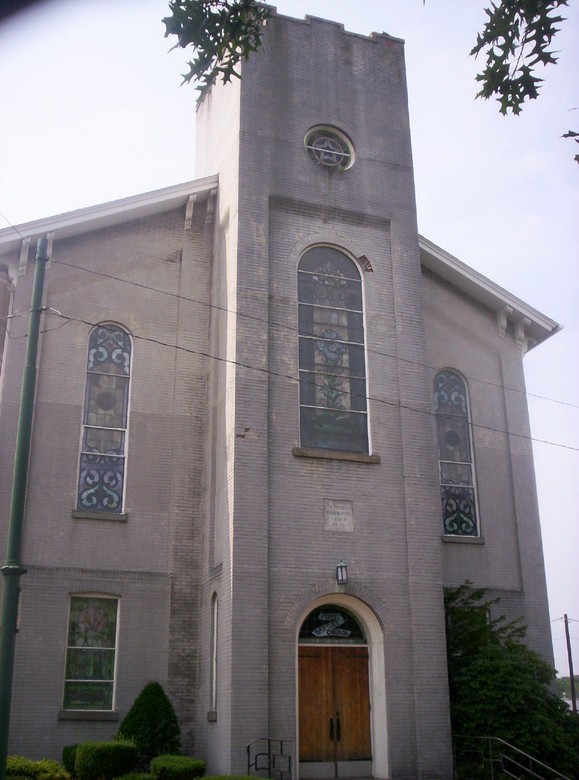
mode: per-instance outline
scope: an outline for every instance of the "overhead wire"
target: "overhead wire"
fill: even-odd
[[[267,325],[285,329],[294,333],[298,332],[297,328],[293,328],[286,324],[264,319],[254,315],[229,309],[218,305],[154,287],[143,283],[118,277],[95,269],[91,269],[51,257],[52,262],[92,274],[168,296],[177,299],[205,306],[212,309],[259,322]],[[463,374],[468,380],[505,390],[522,394],[526,396],[573,408],[579,408],[579,404],[569,402],[529,392],[525,389],[516,388],[477,377]],[[421,366],[436,371],[436,367],[424,362],[412,360],[366,347],[368,353],[390,358],[413,365]],[[30,237],[26,237],[8,219],[1,211],[0,215],[15,232],[27,243],[31,245]]]
[[[53,259],[54,263],[69,267],[92,274],[168,296],[177,300],[185,301],[261,323],[270,327],[275,327],[283,329],[295,334],[299,333],[298,329],[287,324],[265,319],[256,315],[229,309],[216,304],[182,295],[174,292],[160,289],[143,283],[125,279],[94,269],[90,269],[58,259]],[[528,392],[524,390],[470,375],[463,374],[469,381],[473,381],[493,387],[518,393],[531,397],[566,406],[579,409],[579,404],[574,404],[566,401]],[[367,347],[368,354],[373,354],[383,357],[394,359],[408,364],[436,370],[435,366],[422,361],[413,360],[371,348]]]
[[[96,269],[91,269],[51,257],[50,262],[140,288],[176,299],[255,321],[268,326],[280,328],[295,334],[299,333],[298,329],[285,323],[280,323],[250,314],[233,310],[211,303],[154,287],[137,281],[125,279]],[[465,379],[516,393],[572,408],[579,408],[579,405],[540,395],[499,383],[465,374]],[[471,422],[472,426],[496,432],[513,435],[533,441],[579,452],[579,447],[572,446],[492,428]],[[387,353],[367,347],[367,352],[408,364],[436,370],[436,367],[422,361],[417,361]],[[299,383],[299,378],[286,375],[278,375],[268,370],[253,366],[246,365],[201,352],[193,353],[215,360],[224,360],[252,370],[264,371]],[[431,413],[416,409],[366,395],[367,400],[398,406],[418,412]],[[0,212],[0,214],[23,240],[30,244],[30,239],[26,237]],[[173,346],[177,349],[185,348],[141,336],[136,337],[168,347]],[[90,323],[80,318],[66,318],[70,320],[76,320],[95,327],[97,323]],[[67,316],[55,311],[52,312],[63,317]],[[58,330],[65,324],[49,330]],[[10,332],[6,329],[7,336],[11,339]],[[40,332],[47,333],[48,329]]]
[[[296,384],[300,384],[300,378],[292,375],[274,371],[270,369],[245,363],[229,358],[211,354],[202,350],[195,350],[181,345],[168,343],[152,337],[142,336],[132,332],[132,338],[172,349],[189,354],[232,365],[261,373],[270,376],[290,381]],[[579,451],[579,447],[576,447],[517,433],[510,431],[476,423],[471,421],[471,427],[521,439],[544,444],[572,451]],[[421,409],[404,404],[399,401],[390,401],[374,396],[366,395],[362,396],[348,391],[343,391],[344,395],[352,397],[364,397],[367,401],[434,417],[435,413],[431,410]],[[52,314],[63,317],[68,321],[75,321],[86,325],[92,328],[97,327],[107,327],[101,322],[92,322],[83,318],[66,315],[56,310],[51,310]],[[309,381],[308,384],[323,389],[323,385]]]

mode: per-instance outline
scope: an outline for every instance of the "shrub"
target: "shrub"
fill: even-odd
[[[202,760],[184,756],[174,755],[159,755],[151,761],[151,771],[158,780],[192,780],[204,775],[206,766],[205,762]]]
[[[133,742],[118,740],[109,742],[89,742],[77,745],[75,764],[75,773],[79,780],[109,780],[130,772],[137,760],[137,749]]]
[[[204,776],[204,780],[256,780],[256,776],[248,775],[244,775],[240,776],[236,775],[220,775],[218,776]],[[263,778],[259,775],[259,780],[268,780],[267,778]]]
[[[75,763],[77,744],[65,746],[62,752],[62,763],[67,771],[72,775],[76,774],[75,773]]]
[[[29,759],[22,756],[9,756],[7,760],[6,772],[6,776],[14,780],[19,777],[23,777],[32,780],[70,780],[70,776],[66,769],[57,762],[49,759],[35,760]]]
[[[488,619],[489,610],[499,599],[486,599],[485,589],[474,589],[469,582],[457,588],[445,588],[445,597],[451,721],[455,739],[457,776],[470,780],[476,778],[471,765],[469,740],[464,738],[485,735],[499,737],[567,776],[579,780],[579,721],[550,690],[556,672],[536,653],[520,641],[525,631],[518,621],[508,624],[503,617]]]
[[[134,772],[129,774],[123,775],[120,777],[114,779],[116,780],[155,780],[155,775],[148,773],[144,773]]]
[[[148,762],[154,757],[164,754],[178,754],[180,750],[180,731],[176,715],[171,703],[159,682],[149,682],[136,699],[125,717],[121,723],[118,736],[122,739],[131,739],[136,744],[139,755]]]

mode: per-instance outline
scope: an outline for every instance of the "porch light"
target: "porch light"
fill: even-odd
[[[347,564],[341,560],[336,567],[336,581],[338,585],[344,585],[348,583],[348,579]]]

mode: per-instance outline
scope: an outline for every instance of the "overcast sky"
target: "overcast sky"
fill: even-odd
[[[547,69],[542,95],[517,118],[499,116],[496,103],[474,100],[477,63],[468,54],[484,21],[483,0],[353,0],[278,0],[278,12],[300,18],[308,14],[338,21],[356,33],[385,32],[405,39],[420,233],[563,325],[565,330],[525,356],[532,430],[534,444],[556,663],[561,674],[568,674],[562,617],[565,612],[577,622],[571,624],[575,662],[579,667],[579,527],[579,167],[572,160],[579,146],[559,137],[569,129],[579,130],[579,10],[576,0],[563,12],[569,17],[557,41],[560,63]],[[185,69],[186,52],[170,50],[160,19],[168,13],[165,0],[48,0],[0,25],[0,227],[23,222],[194,179],[195,89],[179,86]]]

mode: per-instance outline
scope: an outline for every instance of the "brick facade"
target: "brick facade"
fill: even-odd
[[[18,637],[11,733],[12,752],[59,757],[62,745],[110,736],[145,682],[156,678],[166,687],[178,712],[185,751],[207,758],[209,774],[246,771],[245,744],[264,736],[298,741],[297,638],[302,621],[315,605],[338,604],[357,616],[368,636],[373,777],[400,780],[452,777],[442,587],[470,580],[502,596],[502,608],[528,622],[530,644],[550,659],[550,633],[522,366],[521,333],[545,339],[557,326],[539,313],[525,325],[512,297],[486,280],[473,282],[470,271],[418,236],[402,41],[383,35],[361,37],[320,19],[297,21],[273,15],[266,31],[265,48],[243,67],[243,81],[213,87],[198,111],[197,173],[209,178],[178,187],[180,202],[167,209],[171,188],[125,206],[111,204],[109,224],[97,223],[97,211],[88,209],[56,227],[49,220],[21,228],[29,236],[56,231],[44,297],[47,308],[41,343],[24,545],[21,629]],[[337,247],[358,265],[363,287],[370,444],[368,457],[330,457],[301,450],[299,430],[297,266],[303,252],[316,244]],[[99,322],[118,322],[133,336],[133,358],[124,520],[74,517],[88,332]],[[120,598],[114,711],[103,721],[61,711],[69,596],[76,593],[113,595]],[[481,531],[477,538],[443,537],[432,394],[432,378],[441,368],[452,368],[467,378]],[[2,365],[0,458],[3,475],[11,471],[27,323],[25,317],[11,319]],[[354,142],[355,163],[341,172],[316,165],[304,147],[304,134],[317,124],[337,127]],[[32,276],[31,261],[18,275],[19,251],[6,240],[1,261],[15,287],[9,311],[26,312]],[[329,530],[324,512],[328,501],[349,502],[352,527]],[[212,599],[218,602],[217,664],[212,661]],[[334,569],[340,558],[348,563],[349,584],[337,586]],[[6,476],[0,484],[1,516],[6,518],[11,486]],[[505,299],[505,322],[496,301]]]

